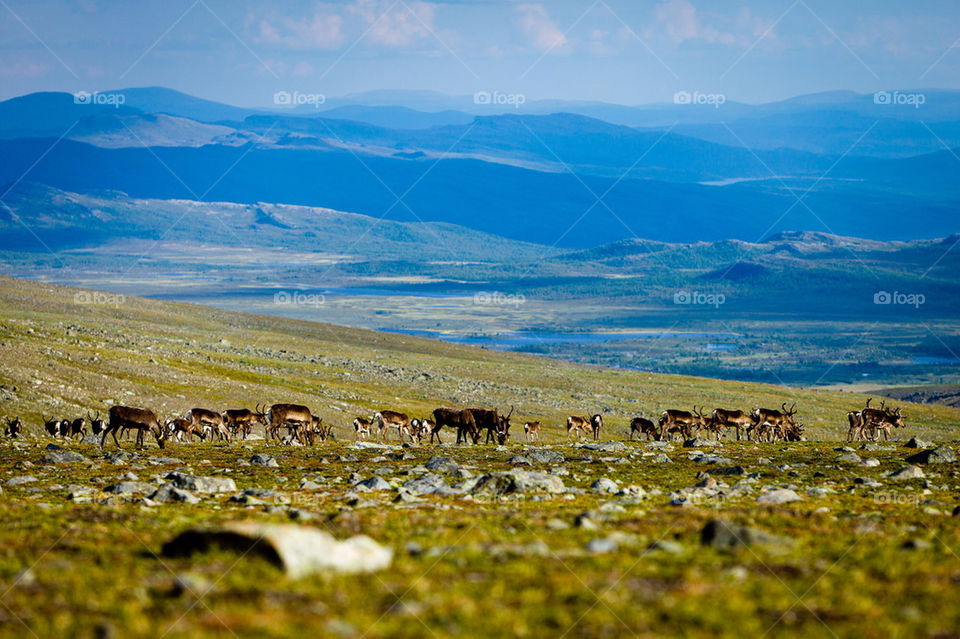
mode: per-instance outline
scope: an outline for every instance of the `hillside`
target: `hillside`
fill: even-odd
[[[845,433],[845,412],[864,404],[866,396],[819,390],[788,390],[781,387],[590,367],[415,338],[319,324],[220,311],[202,307],[103,294],[0,277],[2,415],[20,415],[35,432],[41,414],[78,415],[88,410],[105,412],[110,402],[148,406],[165,415],[183,412],[196,405],[252,407],[256,402],[298,401],[313,407],[346,438],[352,418],[387,406],[420,416],[440,405],[484,405],[508,410],[514,405],[515,424],[531,419],[544,420],[546,441],[563,438],[559,424],[569,414],[604,412],[609,437],[626,437],[629,418],[640,413],[653,417],[666,407],[779,405],[784,401],[796,401],[810,437],[836,439]],[[960,411],[944,406],[903,404],[910,430],[896,436],[920,435],[953,439]]]

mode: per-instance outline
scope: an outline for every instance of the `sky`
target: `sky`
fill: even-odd
[[[100,91],[136,86],[165,86],[205,98],[243,106],[266,106],[278,91],[337,96],[378,89],[418,89],[465,96],[483,91],[522,96],[527,100],[552,98],[638,104],[670,101],[677,91],[723,94],[726,99],[759,104],[817,91],[850,90],[861,92],[931,88],[960,89],[960,3],[955,0],[775,0],[730,2],[723,0],[558,0],[543,2],[496,0],[349,0],[344,2],[217,0],[0,0],[0,100],[41,90]]]

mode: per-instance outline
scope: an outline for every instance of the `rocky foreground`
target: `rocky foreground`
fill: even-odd
[[[143,451],[24,440],[2,444],[0,513],[7,524],[0,533],[0,576],[3,582],[0,634],[51,636],[289,636],[307,631],[324,636],[605,636],[618,635],[779,636],[950,636],[960,621],[951,593],[960,576],[960,468],[952,447],[917,440],[859,445],[719,443],[697,438],[686,442],[621,442],[473,447],[335,443],[310,449],[253,442],[229,445],[176,445]]]

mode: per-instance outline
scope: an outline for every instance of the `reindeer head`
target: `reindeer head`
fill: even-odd
[[[262,409],[259,402],[256,405],[255,416],[257,422],[264,426],[267,426],[267,407],[264,405]]]

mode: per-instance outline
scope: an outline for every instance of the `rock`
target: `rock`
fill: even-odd
[[[864,460],[858,465],[865,467],[876,467],[880,466],[879,460],[875,458],[868,458]]]
[[[912,448],[924,448],[924,449],[933,447],[932,444],[924,440],[914,437],[913,436],[903,447]]]
[[[134,481],[122,481],[115,484],[110,485],[102,489],[106,492],[120,495],[137,494],[143,494],[147,495],[153,493],[156,488],[152,485],[144,482]]]
[[[918,466],[910,465],[896,471],[887,475],[889,479],[897,481],[921,478],[925,476],[923,472]]]
[[[718,441],[697,436],[693,438],[685,440],[683,444],[684,448],[710,447],[720,445]]]
[[[851,453],[842,454],[837,457],[837,461],[855,464],[860,463],[861,459],[855,452],[849,452]]]
[[[276,459],[271,456],[263,454],[255,454],[249,459],[250,463],[266,467],[279,467],[279,464]]]
[[[881,450],[881,446],[875,443],[871,442],[866,442],[859,447],[860,450],[868,451],[872,452],[876,451]]]
[[[766,545],[782,545],[790,542],[786,539],[772,535],[758,529],[745,527],[723,520],[717,519],[709,522],[701,531],[701,541],[702,545],[720,549],[728,549],[743,546]]]
[[[474,494],[491,494],[526,493],[544,492],[549,493],[562,493],[565,489],[563,482],[555,475],[537,472],[513,470],[508,472],[489,473],[478,477],[471,491]]]
[[[301,490],[310,491],[322,490],[323,486],[309,479],[306,479],[301,482],[299,487]]]
[[[794,490],[786,489],[775,489],[762,494],[756,499],[757,503],[766,504],[783,504],[788,503],[802,499]]]
[[[958,506],[953,509],[952,514],[953,517],[960,517],[960,506]]]
[[[175,487],[186,490],[203,493],[209,493],[236,492],[237,490],[234,479],[225,477],[203,477],[190,475],[179,472],[171,472],[165,478],[173,483]]]
[[[363,491],[378,491],[391,490],[392,488],[388,482],[379,476],[374,476],[363,481],[356,483],[354,487],[356,490]]]
[[[516,455],[518,456],[511,457],[508,461],[509,464],[514,465],[528,465],[532,464],[530,459],[522,455]]]
[[[452,492],[450,488],[445,482],[442,476],[432,473],[427,473],[407,481],[403,485],[403,489],[408,493],[413,495],[436,494],[447,494]]]
[[[64,450],[59,445],[51,443],[48,443],[45,447],[44,449],[48,451],[59,451]]]
[[[588,530],[595,530],[599,528],[599,525],[596,520],[594,513],[587,511],[577,515],[574,519],[574,526]]]
[[[166,483],[161,486],[152,494],[148,497],[153,501],[163,503],[176,502],[192,504],[197,504],[200,500],[189,491],[178,488],[173,483]]]
[[[178,465],[182,466],[185,463],[181,460],[176,458],[161,456],[150,456],[148,459],[149,463],[153,465]]]
[[[458,468],[458,464],[448,457],[438,456],[433,456],[426,462],[425,467],[430,470],[443,473],[448,473]]]
[[[932,546],[931,542],[925,539],[919,538],[916,538],[907,540],[901,544],[901,548],[907,550],[929,550]]]
[[[745,475],[746,471],[744,467],[739,465],[731,466],[713,469],[710,471],[714,474],[724,476],[734,476]]]
[[[627,446],[621,442],[617,441],[605,441],[607,442],[591,443],[581,445],[580,448],[588,450],[604,452],[624,452],[628,450]]]
[[[256,554],[281,567],[290,578],[297,579],[317,573],[335,573],[348,574],[373,572],[388,567],[392,561],[393,550],[365,536],[356,536],[340,542],[330,534],[314,528],[292,524],[266,524],[246,521],[228,523],[216,528],[187,530],[165,544],[162,551],[165,556],[185,556],[215,548],[234,551],[242,556]]]
[[[83,463],[91,462],[89,459],[78,453],[71,451],[54,450],[43,457],[43,462],[49,464],[60,464]]]
[[[913,464],[928,464],[951,463],[957,461],[956,455],[953,449],[948,446],[942,446],[930,449],[917,453],[906,458],[907,462]]]
[[[533,449],[525,452],[525,457],[533,463],[564,463],[565,459],[564,455],[558,451],[550,449]]]
[[[672,461],[665,453],[660,453],[656,455],[651,459],[651,463],[672,463]]]
[[[648,546],[648,550],[657,550],[676,555],[682,554],[686,551],[680,543],[666,539],[661,539],[656,541],[655,541]]]
[[[620,490],[615,482],[607,478],[599,478],[591,484],[590,489],[593,493],[608,494],[616,493]]]
[[[30,475],[20,476],[13,477],[7,480],[4,485],[9,487],[12,486],[17,486],[29,483],[37,482],[39,480],[35,477]]]
[[[586,544],[586,550],[591,553],[597,554],[614,552],[619,548],[616,539],[609,537],[604,538],[595,538]]]

